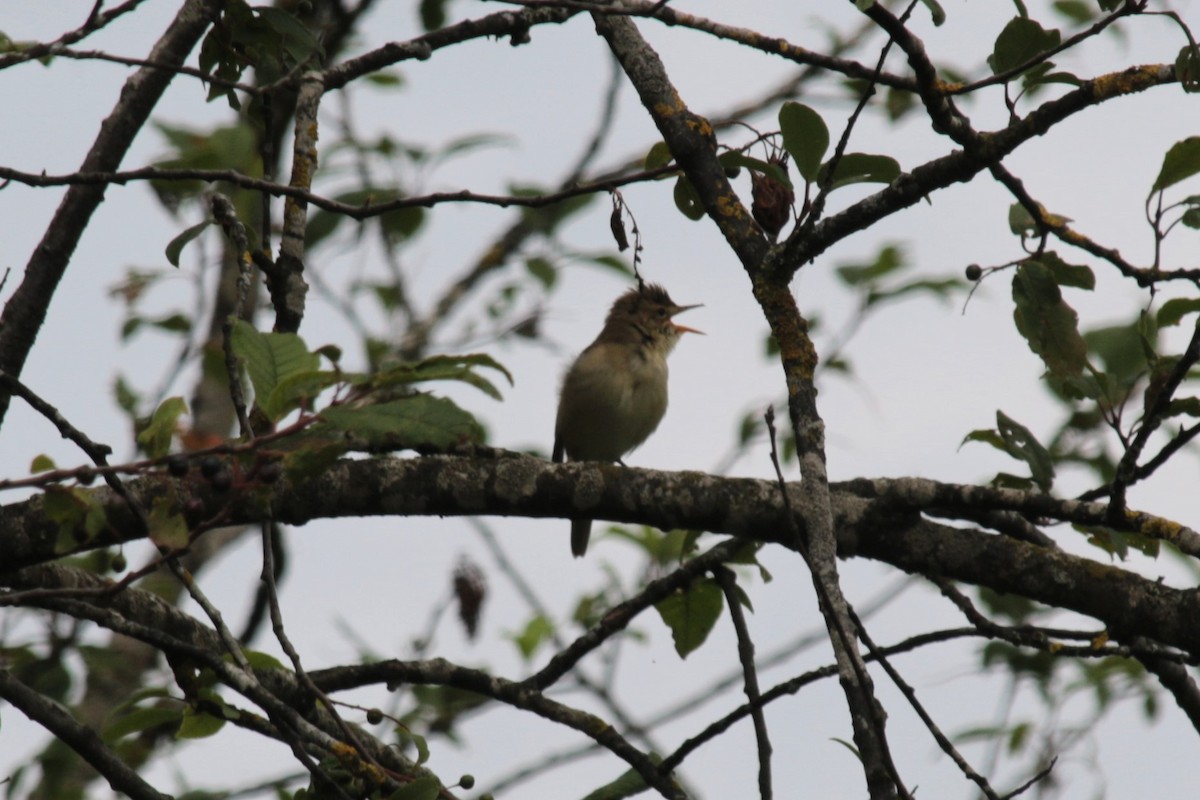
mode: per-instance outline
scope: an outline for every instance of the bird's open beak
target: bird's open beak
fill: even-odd
[[[680,325],[672,321],[672,324],[677,333],[681,333],[690,332],[698,334],[705,335],[703,331],[686,326]],[[680,306],[675,307],[671,314],[672,317],[685,311],[703,306],[703,304],[692,304],[694,305]]]

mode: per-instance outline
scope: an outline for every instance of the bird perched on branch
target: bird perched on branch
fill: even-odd
[[[576,359],[564,377],[556,419],[553,461],[598,461],[622,463],[621,458],[643,443],[661,422],[668,404],[668,356],[684,332],[703,332],[674,323],[673,316],[699,305],[680,306],[673,302],[663,287],[639,282],[639,286],[624,293],[613,303],[600,334]],[[571,519],[571,549],[576,558],[585,554],[591,529],[591,519]]]

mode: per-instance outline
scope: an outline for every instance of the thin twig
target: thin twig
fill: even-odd
[[[760,798],[770,800],[772,796],[771,765],[772,750],[763,710],[754,658],[754,647],[742,608],[741,597],[733,571],[723,566],[712,571],[723,591],[737,638],[739,659],[742,666],[744,680],[743,684],[755,731],[759,765],[758,781]]]

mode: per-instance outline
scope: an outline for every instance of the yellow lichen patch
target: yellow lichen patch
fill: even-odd
[[[694,116],[687,121],[688,127],[706,138],[712,138],[714,134],[711,124],[705,117]]]
[[[1121,72],[1100,76],[1092,81],[1093,95],[1100,100],[1144,90],[1158,82],[1158,65],[1144,65],[1125,70]]]
[[[1047,646],[1047,650],[1052,654],[1058,653],[1063,647],[1062,643],[1058,642],[1050,642]]]
[[[744,206],[739,202],[735,196],[726,193],[720,195],[717,199],[717,209],[719,214],[724,217],[734,219],[744,219],[746,215]]]
[[[935,88],[938,93],[943,95],[947,95],[955,93],[961,90],[966,84],[962,82],[947,82],[940,79],[936,81]]]
[[[1180,524],[1164,518],[1143,514],[1137,512],[1127,511],[1127,516],[1131,522],[1136,525],[1141,534],[1158,539],[1173,541],[1178,538],[1182,528]]]
[[[663,118],[668,118],[673,117],[682,113],[686,110],[684,105],[677,95],[673,99],[671,103],[659,102],[654,103],[653,113],[656,117]]]
[[[1106,629],[1096,636],[1091,641],[1091,648],[1098,650],[1105,646],[1109,641],[1109,636]]]

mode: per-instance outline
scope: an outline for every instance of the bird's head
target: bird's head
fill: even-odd
[[[697,329],[677,324],[673,318],[680,313],[698,307],[703,304],[685,305],[676,304],[661,285],[643,283],[623,294],[614,302],[606,321],[606,328],[613,328],[618,326],[631,328],[644,338],[669,352],[684,332],[703,333]]]

